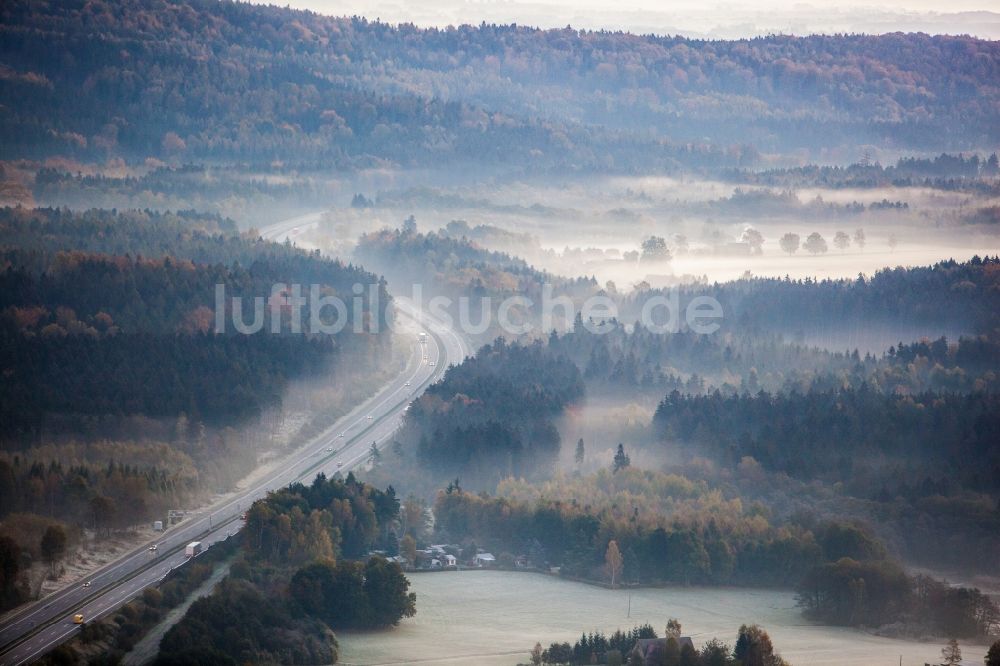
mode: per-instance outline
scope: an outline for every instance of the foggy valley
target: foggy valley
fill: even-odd
[[[1000,664],[1000,41],[993,7],[901,0],[877,9],[848,0],[823,7],[767,1],[740,7],[602,3],[298,2],[286,7],[221,0],[16,0],[0,5],[0,650],[0,664],[394,664],[709,666]]]

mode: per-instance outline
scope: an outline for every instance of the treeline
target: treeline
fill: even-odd
[[[548,348],[554,353],[566,355],[579,367],[590,389],[598,393],[614,393],[626,387],[632,391],[665,393],[676,390],[685,394],[699,394],[715,387],[723,392],[777,390],[790,386],[809,385],[827,376],[864,375],[878,364],[873,357],[822,350],[789,344],[773,333],[751,330],[702,335],[683,329],[673,333],[655,332],[637,322],[630,327],[619,321],[604,322],[597,330],[589,330],[579,318],[572,329],[561,335],[549,335]]]
[[[786,340],[782,335],[752,325],[731,327],[712,335],[699,335],[683,327],[676,332],[658,332],[636,322],[629,327],[617,320],[604,321],[597,327],[586,327],[580,317],[566,333],[548,335],[548,351],[565,356],[578,365],[591,395],[615,394],[623,388],[648,395],[674,392],[693,395],[717,390],[724,394],[770,392],[800,392],[863,387],[884,394],[918,394],[932,391],[956,393],[995,391],[999,386],[997,373],[1000,368],[1000,345],[994,335],[965,336],[953,343],[944,337],[889,346],[882,354],[830,351]]]
[[[570,360],[549,350],[541,343],[527,345],[509,344],[501,337],[491,345],[486,345],[460,365],[449,368],[444,377],[413,402],[404,422],[399,439],[416,443],[417,462],[444,479],[458,474],[470,482],[490,486],[506,475],[531,476],[553,464],[560,450],[560,438],[554,422],[566,407],[583,396],[583,381],[578,369]]]
[[[340,368],[335,363],[348,359],[357,372],[381,366],[391,343],[385,321],[390,301],[384,285],[371,273],[302,250],[237,233],[232,220],[189,212],[169,213],[0,208],[0,417],[0,518],[15,512],[52,518],[106,533],[165,517],[165,509],[186,506],[202,493],[227,487],[253,468],[263,447],[272,444],[283,395],[290,382]],[[321,285],[323,295],[351,294],[353,284],[373,285],[377,299],[367,289],[361,297],[363,323],[355,333],[353,307],[347,307],[347,325],[337,335],[312,334],[309,308],[304,308],[301,333],[292,330],[292,314],[281,296],[272,322],[272,302],[261,308],[261,331],[243,335],[234,326],[232,300],[224,304],[225,331],[216,331],[216,286],[245,299],[242,323],[258,320],[254,301],[270,298],[273,284]],[[10,534],[23,551],[33,546],[19,534]]]
[[[884,556],[884,549],[864,530],[851,524],[825,523],[812,530],[795,524],[771,525],[762,514],[736,500],[725,500],[718,491],[682,477],[628,467],[613,473],[606,471],[590,476],[535,484],[507,479],[498,486],[497,496],[474,494],[454,486],[439,492],[434,507],[436,537],[458,543],[471,543],[502,553],[526,557],[531,566],[546,570],[556,565],[564,575],[592,580],[610,580],[605,567],[609,541],[615,541],[623,560],[619,580],[628,583],[734,584],[752,586],[795,586],[815,565],[847,556],[863,558]]]
[[[267,164],[280,159],[310,168],[362,169],[386,165],[437,166],[444,160],[506,165],[512,163],[538,167],[602,168],[608,164],[603,155],[610,153],[623,163],[664,169],[680,158],[711,164],[732,163],[726,151],[717,147],[672,146],[658,137],[583,126],[573,121],[520,115],[427,93],[408,92],[353,67],[357,52],[337,36],[372,26],[380,33],[384,25],[360,19],[337,19],[283,9],[191,1],[182,6],[193,22],[181,21],[169,6],[135,0],[124,5],[97,4],[87,9],[66,6],[44,11],[28,3],[4,8],[1,56],[13,75],[0,78],[2,96],[22,101],[0,121],[6,158],[60,154],[92,159],[109,157],[220,160]],[[108,122],[104,109],[119,108],[120,115]],[[302,39],[299,26],[321,42]],[[202,53],[214,54],[206,63]]]
[[[124,4],[48,5],[20,2],[4,6],[0,56],[10,72],[0,80],[2,98],[16,101],[3,116],[0,130],[6,158],[49,155],[212,158],[259,162],[286,159],[338,167],[367,167],[387,164],[438,166],[443,159],[577,169],[667,168],[677,165],[753,165],[759,150],[782,151],[887,142],[922,149],[984,145],[996,143],[996,49],[992,43],[963,36],[891,35],[772,36],[747,40],[719,41],[487,24],[438,29],[334,17],[273,7],[188,0],[178,6],[133,0]],[[536,112],[540,94],[550,100],[552,113],[542,119]],[[120,111],[112,120],[104,111],[109,107]],[[675,145],[658,138],[677,137]]]
[[[208,215],[137,212],[2,209],[0,220],[4,240],[0,252],[0,334],[4,374],[1,422],[4,437],[37,436],[49,414],[88,416],[142,414],[154,417],[187,417],[231,424],[276,402],[289,379],[323,369],[339,352],[372,364],[387,343],[386,318],[389,296],[373,274],[293,248],[235,234],[232,222]],[[230,298],[243,297],[254,311],[253,299],[270,297],[274,284],[299,283],[307,294],[311,284],[322,285],[325,294],[349,294],[354,284],[373,285],[378,301],[364,292],[365,334],[353,333],[353,308],[348,308],[348,324],[335,336],[295,334],[287,306],[276,309],[282,321],[271,322],[273,307],[261,307],[263,329],[256,335],[237,335]],[[225,289],[224,331],[216,331],[215,301],[218,284]],[[312,324],[306,307],[300,329],[308,333]],[[257,313],[243,312],[243,323],[256,319]],[[276,325],[285,335],[269,334]]]
[[[501,335],[509,335],[513,327],[527,326],[538,332],[543,322],[542,302],[567,297],[576,302],[597,293],[599,288],[594,277],[565,278],[535,268],[519,257],[486,249],[463,233],[463,226],[450,225],[451,231],[419,233],[412,217],[398,229],[386,229],[362,235],[353,255],[367,266],[382,273],[389,281],[396,293],[418,296],[429,304],[432,297],[441,296],[450,299],[431,306],[454,321],[466,334],[487,342]],[[553,326],[562,326],[562,318],[568,316],[560,306],[552,312]],[[529,303],[514,299],[530,299]],[[507,322],[500,322],[502,313]]]
[[[382,491],[356,480],[352,473],[344,480],[328,479],[321,473],[310,486],[295,484],[270,494],[267,500],[255,503],[247,514],[246,527],[248,536],[244,543],[249,555],[256,559],[284,563],[289,566],[315,559],[327,559],[342,555],[354,559],[361,558],[376,546],[386,546],[392,527],[398,516],[400,505],[392,486]]]
[[[739,170],[726,174],[726,178],[744,183],[789,189],[800,187],[814,187],[862,189],[872,189],[890,187],[928,187],[936,189],[967,191],[989,194],[997,192],[997,184],[992,180],[1000,174],[1000,161],[995,153],[988,156],[943,153],[935,158],[900,157],[894,165],[885,165],[859,162],[848,166],[827,166],[811,165],[800,167],[757,171]]]
[[[712,285],[696,285],[679,289],[681,302],[698,295],[713,296],[721,302],[725,316],[721,323],[725,330],[784,332],[827,330],[849,331],[886,325],[896,330],[917,325],[932,325],[941,330],[965,329],[968,333],[989,334],[1000,326],[1000,257],[976,257],[964,262],[946,260],[927,267],[889,268],[854,279],[827,279],[753,278]],[[622,320],[636,320],[646,299],[654,295],[669,297],[670,293],[654,290],[633,292],[621,304]]]
[[[153,663],[157,666],[178,666],[195,663],[228,666],[244,663],[275,663],[279,664],[336,663],[338,656],[336,639],[332,631],[316,617],[294,617],[287,606],[245,580],[230,576],[217,586],[211,595],[196,600],[181,620],[165,634],[160,644],[158,656]]]
[[[248,174],[247,165],[229,167],[186,164],[178,167],[159,166],[139,175],[120,175],[74,173],[67,167],[44,166],[35,172],[31,190],[34,200],[42,205],[85,209],[96,206],[103,208],[173,210],[192,209],[218,211],[225,216],[239,219],[245,223],[260,225],[299,214],[303,209],[329,206],[328,186],[321,173],[306,174],[278,165],[254,165]],[[283,178],[291,172],[296,173],[294,178]]]
[[[547,571],[558,566],[561,575],[614,584],[696,584],[795,587],[806,615],[831,623],[855,626],[880,626],[900,623],[908,631],[962,637],[987,636],[998,627],[1000,614],[995,603],[977,589],[953,586],[922,576],[909,577],[867,526],[842,520],[770,522],[759,505],[744,505],[740,499],[724,499],[718,489],[679,476],[619,466],[615,472],[605,470],[587,477],[560,477],[540,485],[509,479],[499,484],[496,496],[473,494],[454,484],[439,493],[434,506],[436,538],[499,552],[499,562],[520,559],[529,566]]]
[[[1000,514],[998,510],[1000,460],[995,442],[1000,438],[999,406],[996,393],[924,393],[911,396],[877,392],[863,385],[857,389],[820,389],[803,392],[722,395],[718,392],[697,396],[671,393],[659,404],[651,426],[662,445],[717,460],[725,467],[760,467],[776,481],[791,476],[802,488],[820,481],[838,489],[840,510],[872,521],[909,562],[979,571],[1000,556]],[[769,487],[763,479],[745,484],[744,491],[768,496]]]
[[[453,238],[465,238],[480,245],[491,248],[499,248],[505,251],[511,252],[534,251],[540,249],[540,241],[539,237],[526,232],[515,232],[490,224],[478,224],[472,227],[465,220],[452,220],[445,227],[443,231]]]
[[[990,596],[974,588],[956,587],[923,575],[909,576],[895,563],[888,561],[873,561],[861,562],[847,558],[817,566],[797,585],[799,604],[809,617],[831,624],[855,626],[880,626],[904,622],[913,627],[928,627],[934,634],[960,638],[980,638],[992,636],[1000,626],[1000,609]]]
[[[888,210],[909,210],[909,205],[905,202],[899,201],[891,202],[886,199],[866,202],[856,200],[844,203],[826,201],[819,195],[809,200],[803,201],[791,187],[776,191],[765,189],[744,189],[738,186],[730,196],[706,202],[689,202],[685,207],[693,213],[739,217],[787,217],[795,220],[825,218],[836,220],[858,218],[864,214]]]
[[[416,613],[416,599],[399,565],[378,556],[366,557],[371,547],[385,544],[398,526],[400,505],[391,487],[384,492],[359,482],[350,474],[344,481],[319,475],[310,485],[295,484],[272,493],[252,505],[242,537],[243,553],[232,566],[228,578],[209,596],[195,602],[181,621],[164,635],[156,665],[199,663],[227,664],[246,663],[336,663],[337,643],[332,629],[372,629],[392,626]]]
[[[100,530],[132,527],[146,520],[149,515],[165,515],[167,508],[177,506],[183,497],[196,490],[197,474],[193,462],[184,454],[162,445],[158,447],[146,447],[145,457],[161,456],[161,466],[109,462],[103,466],[85,461],[66,466],[55,460],[46,464],[38,461],[28,462],[17,455],[0,457],[0,519],[14,512],[45,515],[68,523]],[[127,454],[128,446],[120,445],[113,450],[121,454]]]
[[[865,388],[785,394],[683,395],[675,391],[661,400],[652,422],[659,440],[665,442],[695,443],[713,456],[732,465],[750,455],[768,469],[782,471],[796,478],[843,482],[848,488],[912,480],[928,475],[933,479],[948,479],[956,490],[961,487],[988,492],[1000,491],[1000,454],[994,445],[1000,436],[1000,395],[977,393],[966,395],[928,393],[912,396],[886,395]]]
[[[568,643],[553,643],[545,650],[538,643],[530,654],[530,663],[534,666],[582,666],[588,664],[606,664],[610,666],[634,665],[693,666],[788,666],[787,662],[776,652],[770,637],[765,630],[757,625],[741,625],[733,648],[714,637],[697,650],[690,638],[681,636],[682,625],[675,619],[669,619],[662,639],[658,637],[656,630],[648,624],[635,627],[628,631],[617,630],[608,637],[602,632],[585,633],[572,646]]]
[[[550,283],[559,294],[589,295],[597,290],[596,283],[592,278],[565,278],[537,269],[518,257],[502,252],[488,250],[464,232],[465,227],[452,223],[446,231],[419,233],[412,218],[399,229],[386,229],[362,235],[354,254],[363,262],[401,281],[412,282],[430,282],[437,292],[450,296],[503,297],[518,295],[528,297],[537,303],[541,298],[543,285]],[[485,230],[471,236],[492,237],[493,233]]]
[[[82,529],[89,529],[101,537],[114,530],[131,529],[152,519],[165,519],[168,509],[180,506],[202,490],[204,470],[199,470],[191,457],[179,448],[160,443],[96,442],[91,445],[64,445],[0,455],[0,570],[0,609],[7,609],[30,599],[41,576],[59,576],[64,563],[73,558]],[[132,462],[115,462],[115,456]]]
[[[330,340],[289,338],[263,332],[250,336],[218,336],[206,334],[158,336],[153,334],[115,335],[97,339],[58,332],[25,338],[3,330],[0,335],[0,364],[8,375],[0,391],[0,426],[4,439],[35,439],[44,432],[92,417],[141,414],[153,418],[174,418],[180,415],[215,425],[229,425],[260,413],[268,406],[278,404],[289,379],[317,374],[331,362],[335,348]]]
[[[30,208],[0,208],[0,232],[5,250],[17,249],[31,259],[25,264],[34,274],[49,269],[60,253],[81,253],[153,259],[169,258],[207,266],[221,265],[233,270],[239,267],[251,273],[242,279],[270,286],[275,282],[298,282],[306,285],[315,283],[331,286],[341,293],[347,293],[354,284],[377,284],[377,277],[364,269],[297,248],[289,243],[275,243],[251,234],[238,234],[234,221],[218,216],[191,211],[161,212],[146,210],[91,209],[84,211],[73,211],[63,208]]]

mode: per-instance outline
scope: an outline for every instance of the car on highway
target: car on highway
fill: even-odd
[[[82,587],[85,588],[89,588],[91,585],[91,581],[87,581],[83,583]]]
[[[337,466],[338,469],[343,467],[343,462],[339,462],[338,461]]]
[[[406,380],[405,385],[407,387],[411,386],[411,382]]]
[[[158,547],[155,543],[148,548],[149,551],[154,552],[158,550]]]
[[[333,452],[333,447],[327,447],[326,450],[328,452]]]
[[[343,432],[339,434],[340,439],[345,437],[345,432],[344,434]]]
[[[368,415],[367,418],[367,420],[373,420],[373,416],[372,415]]]
[[[432,361],[428,365],[432,367],[436,365],[436,363]]]
[[[80,613],[78,613],[73,616],[73,623],[75,624],[82,625],[84,622],[84,615]]]

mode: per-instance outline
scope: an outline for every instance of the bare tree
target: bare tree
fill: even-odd
[[[530,654],[530,660],[533,666],[541,666],[542,662],[542,657],[543,649],[540,643],[537,641]]]

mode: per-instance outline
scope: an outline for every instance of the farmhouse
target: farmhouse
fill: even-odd
[[[643,639],[639,639],[631,653],[638,653],[643,657],[643,662],[648,664],[659,663],[660,655],[664,654],[667,648],[668,638],[663,638]],[[677,639],[679,649],[683,650],[685,645],[689,645],[693,651],[694,647],[691,637],[682,636]]]

